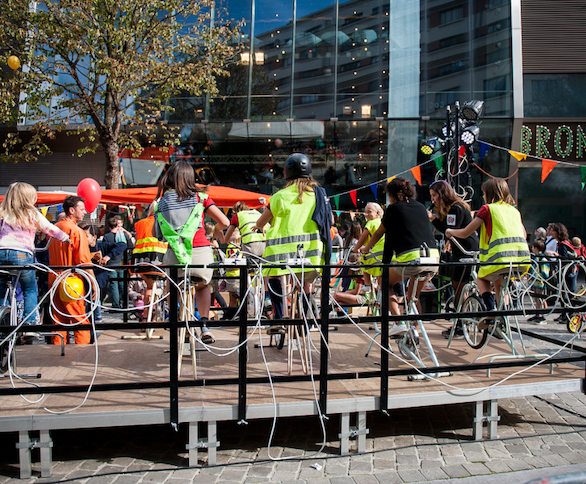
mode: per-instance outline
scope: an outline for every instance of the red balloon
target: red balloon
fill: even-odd
[[[77,190],[77,195],[83,198],[86,210],[89,212],[93,212],[97,207],[101,198],[101,190],[100,186],[97,181],[91,178],[85,178],[78,183]]]

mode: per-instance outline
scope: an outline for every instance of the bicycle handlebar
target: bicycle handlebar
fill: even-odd
[[[451,237],[447,239],[456,246],[463,254],[468,256],[471,257],[476,257],[480,254],[479,253],[478,251],[469,251],[463,248],[459,241],[458,241],[456,237]]]

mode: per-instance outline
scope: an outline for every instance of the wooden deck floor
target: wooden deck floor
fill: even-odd
[[[121,331],[106,331],[98,339],[98,368],[95,384],[131,382],[162,382],[169,379],[168,331],[160,331],[164,340],[122,340],[120,335],[133,333]],[[494,370],[489,378],[485,371],[461,373],[435,381],[409,381],[404,377],[391,378],[389,385],[390,397],[440,393],[459,394],[458,388],[473,388],[493,385],[514,372],[522,372],[498,386],[506,386],[560,381],[579,380],[584,374],[575,365],[564,364],[555,367],[553,374],[549,374],[549,366],[542,366],[523,371],[521,367]],[[31,381],[44,386],[71,384],[86,385],[91,381],[97,352],[94,346],[68,346],[64,357],[59,356],[59,347],[45,345],[17,346],[18,373],[41,373],[43,378]],[[369,357],[364,357],[369,340],[352,326],[340,325],[337,331],[330,332],[330,373],[379,370],[380,351],[375,344]],[[83,406],[74,413],[136,411],[169,408],[169,393],[167,389],[92,392]],[[471,350],[463,340],[455,340],[449,349],[440,332],[448,326],[446,322],[428,324],[427,328],[441,364],[454,365],[488,361],[481,356],[506,353],[506,347],[502,342],[493,338],[484,350]],[[47,394],[39,403],[30,403],[18,396],[1,396],[0,431],[3,417],[21,417],[47,415],[49,411],[61,412],[79,404],[84,393],[74,394]],[[184,388],[180,390],[180,408],[208,408],[237,404],[237,389],[236,385]],[[197,351],[198,379],[238,377],[238,352],[224,356],[218,356],[205,351]],[[379,378],[330,381],[328,387],[328,401],[379,396]],[[275,384],[276,398],[280,403],[311,402],[314,398],[311,381]],[[260,349],[254,348],[254,344],[262,343],[268,345],[269,337],[263,332],[257,332],[249,340],[248,376],[266,377],[267,373]],[[265,352],[271,375],[287,375],[287,351],[265,347]],[[269,384],[248,385],[248,405],[273,403]],[[237,329],[214,330],[217,341],[215,347],[229,348],[237,343]],[[186,380],[193,377],[190,358],[184,357],[181,378]],[[319,351],[314,351],[312,357],[316,380],[319,370]],[[390,368],[402,368],[407,366],[390,356]],[[301,375],[301,367],[296,353],[294,372]],[[11,382],[6,378],[0,380],[0,388],[11,387]],[[310,333],[315,344],[319,349],[319,333]],[[35,400],[36,396],[28,396],[28,400]],[[396,343],[390,344],[396,352]]]

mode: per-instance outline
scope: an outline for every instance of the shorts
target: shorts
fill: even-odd
[[[191,264],[196,265],[209,265],[214,263],[213,252],[211,246],[204,246],[202,247],[193,247],[192,254]],[[214,268],[188,268],[188,274],[191,279],[197,279],[207,285],[209,285],[213,276]],[[163,260],[163,264],[168,265],[175,265],[179,263],[172,249],[168,249]],[[179,274],[180,278],[184,277],[184,271],[180,269]]]
[[[405,278],[416,276],[423,273],[429,273],[430,276],[434,276],[439,271],[439,266],[428,266],[422,265],[415,264],[411,265],[406,265],[398,267],[394,267],[389,270],[394,271],[400,274]],[[439,264],[439,259],[437,261]]]
[[[242,245],[242,251],[243,255],[251,254],[252,256],[262,257],[264,250],[265,250],[266,242],[260,241],[252,242]]]
[[[367,297],[363,295],[358,294],[356,297],[357,304],[362,305],[364,305],[367,301]]]

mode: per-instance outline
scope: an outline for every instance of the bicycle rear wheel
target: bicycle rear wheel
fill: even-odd
[[[481,319],[482,318],[476,317],[459,318],[463,332],[464,338],[468,345],[475,349],[479,349],[486,343],[488,336],[488,328],[480,329],[478,326]],[[460,310],[462,312],[477,312],[484,311],[484,305],[481,299],[476,295],[469,295],[464,301]]]
[[[0,308],[0,341],[4,340],[9,333],[11,328],[10,321],[10,306],[4,306]],[[10,350],[9,350],[12,338],[0,345],[0,373],[7,373],[9,366],[9,358]],[[15,354],[13,348],[12,355],[12,360],[11,365],[14,366],[14,360]]]

